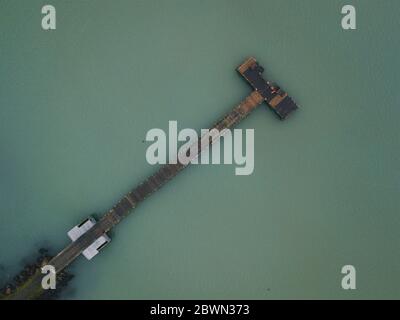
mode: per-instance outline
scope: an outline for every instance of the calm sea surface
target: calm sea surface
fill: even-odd
[[[235,176],[233,165],[193,166],[142,205],[112,233],[112,243],[91,262],[80,257],[71,269],[76,276],[63,297],[68,299],[221,298],[243,299],[296,298],[400,298],[400,244],[399,240],[400,220],[400,130],[400,83],[399,1],[352,1],[357,10],[357,31],[343,31],[340,24],[343,1],[238,1],[176,1],[50,1],[57,11],[57,30],[48,32],[41,29],[41,9],[44,1],[0,1],[0,283],[10,279],[43,245],[56,252],[68,243],[66,232],[90,213],[104,213],[125,193],[154,170],[146,161],[145,152],[149,144],[143,141],[148,130],[154,128],[167,129],[169,120],[177,120],[180,128],[205,128],[245,97],[251,90],[234,70],[247,56],[254,55],[266,69],[265,74],[278,83],[297,101],[301,109],[285,122],[278,121],[271,111],[262,106],[238,127],[255,129],[255,170],[251,176]],[[349,292],[341,288],[341,267],[347,264],[355,265],[357,272],[357,290]]]

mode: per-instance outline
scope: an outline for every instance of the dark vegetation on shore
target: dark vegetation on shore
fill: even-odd
[[[13,296],[18,296],[20,290],[25,290],[33,280],[46,275],[41,273],[41,268],[49,262],[51,258],[52,258],[47,249],[41,248],[38,252],[39,255],[34,262],[27,263],[21,271],[16,275],[14,277],[11,282],[5,284],[0,290],[0,299],[13,299]],[[54,299],[58,298],[61,291],[67,286],[69,282],[74,276],[66,271],[62,271],[56,274],[56,289],[52,290],[52,289],[45,290],[41,288],[41,282],[35,284],[37,287],[33,294],[29,296],[29,299],[36,299],[41,300],[46,299]]]

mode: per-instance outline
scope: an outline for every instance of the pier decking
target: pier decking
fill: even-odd
[[[138,206],[138,204],[159,189],[167,182],[189,165],[178,162],[175,164],[167,164],[163,166],[156,172],[123,197],[93,226],[85,233],[66,247],[49,261],[48,264],[53,266],[58,274],[67,267],[87,248],[97,239],[109,231]],[[224,130],[232,128],[245,118],[259,105],[265,101],[278,115],[281,119],[285,119],[288,114],[297,108],[296,104],[279,88],[271,86],[268,81],[264,80],[261,75],[263,68],[258,64],[254,58],[249,58],[238,68],[238,72],[247,79],[254,89],[254,91],[232,110],[210,128],[218,130],[219,136],[204,141],[201,137],[197,142],[197,153],[194,157],[198,155],[207,148],[221,136]],[[33,299],[38,297],[44,291],[41,287],[41,280],[43,276],[39,269],[24,285],[19,287],[12,293],[5,296],[5,298],[12,299]]]

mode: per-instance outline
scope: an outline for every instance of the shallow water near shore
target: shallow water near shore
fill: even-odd
[[[68,244],[67,231],[93,212],[100,215],[111,207],[119,198],[156,169],[146,162],[145,132],[153,128],[168,129],[168,120],[177,120],[179,128],[206,128],[250,93],[250,87],[234,70],[248,56],[255,56],[265,69],[265,76],[275,81],[295,99],[301,108],[284,123],[263,105],[238,127],[255,129],[255,170],[251,176],[235,176],[235,165],[199,165],[189,168],[141,205],[111,233],[112,243],[90,262],[80,257],[70,270],[76,275],[62,297],[66,299],[166,299],[399,298],[400,266],[399,246],[400,215],[399,181],[400,137],[398,121],[400,115],[398,17],[399,1],[354,1],[357,11],[357,31],[343,31],[340,25],[342,1],[226,1],[51,1],[57,11],[57,30],[46,32],[40,26],[42,1],[0,1],[0,281],[11,279],[43,246],[55,253]],[[355,265],[357,272],[357,290],[347,292],[341,288],[341,267],[348,264]]]

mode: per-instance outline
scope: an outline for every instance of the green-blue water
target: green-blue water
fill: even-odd
[[[170,120],[178,120],[180,127],[205,128],[250,93],[250,89],[234,70],[249,54],[255,56],[265,68],[267,76],[279,83],[299,104],[301,109],[286,122],[279,121],[263,106],[238,127],[255,129],[255,170],[252,176],[235,176],[232,165],[192,167],[147,201],[112,233],[112,243],[90,262],[80,258],[71,269],[77,275],[63,298],[71,299],[214,298],[400,298],[399,214],[400,204],[399,66],[400,46],[398,39],[400,5],[398,1],[350,1],[357,9],[357,31],[344,31],[340,26],[342,1],[210,1],[50,1],[57,11],[57,30],[41,30],[41,8],[46,2],[0,0],[0,281],[8,280],[39,247],[48,246],[57,251],[68,243],[66,232],[90,213],[107,211],[117,199],[154,170],[144,159],[148,144],[143,141],[148,130],[157,127],[166,129]],[[341,287],[341,267],[347,264],[355,265],[357,272],[357,290],[344,291]]]

